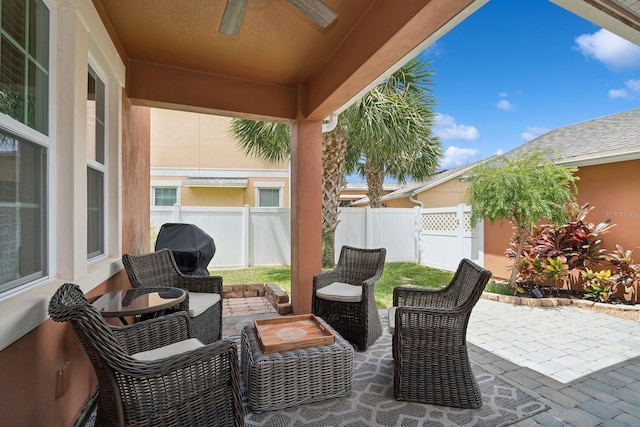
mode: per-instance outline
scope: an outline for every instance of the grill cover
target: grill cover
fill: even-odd
[[[155,250],[167,248],[171,250],[174,256],[177,265],[182,273],[190,275],[209,275],[207,267],[214,255],[216,250],[213,238],[197,226],[192,224],[180,223],[166,223],[161,227],[156,240]]]

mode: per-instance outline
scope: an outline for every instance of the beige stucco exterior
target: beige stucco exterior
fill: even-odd
[[[456,206],[459,204],[468,202],[468,197],[465,193],[466,189],[466,184],[461,181],[458,176],[446,181],[445,181],[421,191],[412,198],[421,203],[424,208],[430,208]],[[410,200],[409,196],[404,197],[384,200],[384,204],[390,208],[406,208],[418,206],[420,204]]]
[[[178,192],[178,204],[185,206],[212,206],[221,207],[258,206],[257,195],[259,188],[278,188],[280,193],[281,207],[290,207],[289,169],[287,161],[270,164],[242,152],[230,130],[231,118],[213,115],[152,108],[151,113],[151,200],[153,204],[153,187],[176,187]],[[187,178],[212,178],[212,183],[193,186],[187,182]],[[233,184],[223,183],[227,180],[234,180]],[[216,182],[214,178],[224,182]],[[236,180],[244,181],[239,184]]]

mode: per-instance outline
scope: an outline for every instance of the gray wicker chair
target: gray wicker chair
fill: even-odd
[[[394,361],[394,395],[396,399],[463,408],[479,408],[482,404],[482,398],[468,359],[466,339],[466,331],[471,312],[481,295],[492,274],[469,260],[463,259],[449,284],[444,288],[436,290],[405,286],[395,288],[393,294],[393,305],[389,313],[389,329],[393,336],[392,352]]]
[[[181,273],[170,249],[162,249],[157,251],[140,255],[124,254],[122,260],[129,279],[133,287],[177,287],[189,291],[189,313],[192,317],[193,335],[205,344],[221,339],[222,329],[222,291],[223,279],[219,276],[192,276]]]
[[[89,304],[83,293],[77,285],[66,283],[56,291],[49,304],[49,313],[52,319],[58,322],[71,322],[74,330],[89,357],[98,378],[98,402],[96,426],[244,426],[243,411],[241,404],[238,353],[237,346],[233,341],[221,340],[206,346],[190,336],[190,318],[184,311],[122,327],[109,326],[96,308]]]
[[[342,246],[338,263],[334,270],[317,274],[313,278],[312,312],[323,319],[345,338],[361,350],[365,350],[381,336],[382,328],[375,300],[374,289],[375,282],[381,277],[383,271],[386,253],[386,249],[382,248],[374,249],[363,249],[346,246]]]

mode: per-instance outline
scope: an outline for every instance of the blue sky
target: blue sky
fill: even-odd
[[[546,0],[491,0],[419,55],[420,59],[431,63],[430,68],[434,72],[432,90],[435,100],[436,124],[434,131],[440,137],[445,155],[441,163],[443,170],[508,151],[552,129],[640,107],[640,47],[633,44]]]

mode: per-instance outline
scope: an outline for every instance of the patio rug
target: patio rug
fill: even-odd
[[[474,365],[473,370],[478,381],[483,399],[483,406],[478,409],[460,409],[409,402],[396,401],[393,396],[393,362],[391,352],[391,338],[386,329],[386,318],[382,318],[384,333],[366,352],[355,352],[354,361],[354,386],[352,392],[347,396],[270,412],[251,413],[245,400],[245,421],[247,426],[315,426],[319,427],[340,426],[354,427],[359,426],[484,426],[488,427],[509,425],[548,409],[548,407],[518,388]]]

